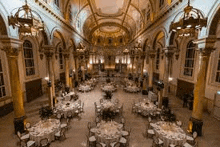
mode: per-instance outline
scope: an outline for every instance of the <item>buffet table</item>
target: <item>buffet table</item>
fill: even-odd
[[[164,147],[169,147],[170,144],[177,145],[178,145],[182,146],[186,141],[186,135],[184,131],[178,126],[174,123],[172,123],[168,122],[160,121],[156,123],[152,123],[150,124],[153,128],[155,132],[155,135],[161,139],[164,143]]]
[[[102,121],[96,126],[98,127],[93,128],[92,127],[90,131],[94,133],[95,135],[95,139],[96,137],[97,142],[101,142],[106,144],[107,146],[111,145],[109,144],[113,142],[118,142],[122,136],[122,129],[123,125],[118,123],[114,121],[104,122],[106,121]]]
[[[41,121],[36,124],[33,126],[28,130],[30,135],[30,139],[34,141],[35,141],[37,146],[40,146],[40,143],[41,139],[47,138],[49,142],[54,141],[52,140],[56,140],[55,139],[54,135],[59,131],[60,131],[60,121],[55,119],[48,119],[45,121]]]

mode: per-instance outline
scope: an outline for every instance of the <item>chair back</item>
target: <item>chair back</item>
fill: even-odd
[[[66,129],[64,128],[62,128],[60,132],[60,136],[65,138],[66,137],[65,134]]]
[[[17,135],[19,138],[20,140],[21,136],[21,134],[18,130]]]
[[[40,140],[40,145],[41,147],[45,147],[48,146],[49,142],[48,138],[45,138]]]
[[[198,134],[197,134],[196,130],[194,133],[193,131],[193,138],[196,139]]]
[[[31,128],[31,124],[28,122],[28,124],[27,122],[25,126],[26,128],[27,129]]]
[[[87,127],[90,131],[91,128],[91,122],[88,122]]]
[[[21,141],[20,143],[20,147],[27,147],[27,145],[25,141]]]
[[[72,112],[70,111],[67,112],[67,117],[71,118],[72,116]]]
[[[116,147],[120,147],[120,143],[118,142],[113,146]]]
[[[57,118],[60,119],[61,119],[61,114],[59,113],[57,113]]]
[[[151,117],[148,117],[148,122],[150,123],[152,121]]]

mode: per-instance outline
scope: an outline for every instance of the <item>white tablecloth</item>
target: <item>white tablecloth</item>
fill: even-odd
[[[157,101],[157,95],[151,91],[149,91],[148,94],[148,98],[152,101]]]
[[[36,145],[39,146],[40,144],[41,139],[48,138],[49,142],[53,141],[55,139],[54,135],[59,131],[60,131],[60,121],[55,119],[49,119],[45,121],[41,121],[36,124],[29,129],[30,139],[36,142]]]
[[[79,91],[83,91],[84,92],[85,91],[86,92],[91,90],[92,89],[90,85],[79,85],[79,89],[78,87]]]
[[[137,109],[137,111],[138,111],[142,112],[140,113],[144,115],[150,115],[148,114],[153,113],[157,111],[157,106],[155,105],[151,102],[147,100],[143,100],[143,101],[136,103],[135,105]]]
[[[160,122],[154,123],[149,124],[153,127],[153,128],[155,132],[156,136],[158,136],[162,141],[163,139],[164,145],[164,147],[169,147],[170,144],[177,145],[178,145],[182,146],[186,141],[186,135],[184,131],[178,126],[174,123],[167,122],[161,121]]]
[[[141,90],[135,85],[133,86],[127,86],[125,89],[124,87],[125,91],[132,92],[139,92]]]
[[[73,101],[75,102],[71,101],[62,101],[58,103],[57,102],[56,107],[57,111],[62,113],[63,115],[64,113],[64,118],[67,118],[67,114],[68,112],[72,112],[73,115],[77,109],[78,110],[80,105],[79,105],[78,101]]]
[[[114,85],[108,84],[106,85],[104,85],[100,88],[104,91],[112,91],[112,92],[116,90],[117,88],[114,87]]]
[[[118,123],[114,121],[104,122],[106,121],[101,121],[97,126],[97,127],[91,129],[91,132],[95,133],[95,136],[97,141],[100,142],[104,143],[108,145],[113,142],[118,142],[122,136],[122,129],[123,125]]]

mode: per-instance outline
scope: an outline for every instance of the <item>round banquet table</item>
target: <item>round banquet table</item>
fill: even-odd
[[[157,106],[152,103],[153,102],[147,101],[144,101],[140,102],[135,104],[135,105],[139,111],[140,110],[142,113],[143,114],[148,114],[153,113],[157,111]]]
[[[50,142],[54,140],[55,140],[54,134],[55,135],[59,130],[60,132],[60,121],[56,119],[48,119],[45,121],[41,121],[36,124],[29,129],[30,139],[34,141],[35,141],[37,146],[40,146],[40,143],[41,139],[47,138],[49,141]]]
[[[116,88],[112,85],[105,85],[100,88],[104,91],[111,91],[112,92],[116,90]]]
[[[106,110],[108,109],[109,110],[113,112],[115,112],[120,108],[119,105],[118,100],[116,99],[111,99],[109,100],[103,99],[103,102],[101,104],[101,109]]]
[[[136,86],[127,86],[125,89],[126,91],[131,92],[139,92],[141,90]]]
[[[90,131],[94,133],[96,138],[97,142],[101,142],[106,144],[107,146],[111,144],[110,143],[114,142],[118,142],[122,136],[122,129],[123,125],[118,123],[114,121],[104,122],[106,121],[102,121],[96,126],[98,127],[93,128],[92,127]]]
[[[78,91],[84,91],[82,92],[86,91],[86,92],[91,90],[91,89],[90,85],[80,85],[78,89],[80,90]]]
[[[178,145],[182,146],[186,141],[186,135],[184,131],[178,126],[174,123],[167,122],[161,121],[160,121],[156,123],[152,123],[150,124],[153,128],[155,132],[155,135],[159,137],[164,143],[164,147],[169,147],[170,144],[177,145]]]
[[[57,111],[62,113],[63,115],[64,113],[64,118],[68,118],[67,117],[68,112],[71,112],[73,115],[77,109],[78,110],[80,105],[79,105],[78,101],[73,101],[75,102],[71,101],[62,101],[58,103],[57,102],[56,107]]]

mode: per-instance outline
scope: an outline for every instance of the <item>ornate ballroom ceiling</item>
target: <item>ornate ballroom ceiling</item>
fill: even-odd
[[[76,28],[78,32],[82,34],[85,38],[96,45],[107,46],[113,46],[124,45],[141,30],[146,22],[145,18],[146,12],[150,10],[152,6],[149,0],[70,0],[73,6],[72,10],[73,12],[73,24]]]

